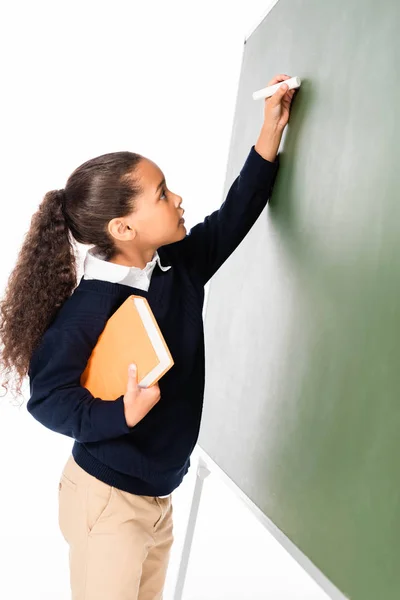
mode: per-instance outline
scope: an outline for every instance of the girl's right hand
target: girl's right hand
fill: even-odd
[[[124,402],[124,408],[125,418],[128,426],[131,427],[135,426],[140,420],[142,420],[160,399],[160,391],[158,383],[155,384],[148,388],[141,388],[138,386],[136,365],[132,364],[128,366],[128,382],[126,392],[123,398]]]
[[[266,86],[271,86],[278,83],[282,83],[272,96],[264,100],[264,122],[263,127],[268,130],[273,131],[278,131],[282,132],[287,124],[289,119],[291,104],[296,90],[284,89],[285,80],[290,79],[290,76],[285,74],[277,74]],[[287,84],[285,87],[288,88]]]

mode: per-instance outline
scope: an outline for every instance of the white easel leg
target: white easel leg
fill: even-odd
[[[197,474],[194,490],[191,508],[189,516],[181,558],[174,595],[174,600],[182,600],[183,589],[184,587],[190,554],[197,518],[199,506],[204,480],[211,473],[204,460],[200,457],[198,461]]]

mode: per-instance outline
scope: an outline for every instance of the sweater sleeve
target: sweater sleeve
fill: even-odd
[[[239,175],[232,184],[225,200],[219,209],[205,217],[204,221],[192,227],[188,235],[181,241],[176,243],[176,249],[187,268],[196,272],[204,286],[239,245],[257,220],[272,194],[272,190],[279,167],[279,154],[273,163],[263,158],[255,149],[253,144]]]
[[[49,429],[73,438],[80,442],[94,442],[118,437],[128,433],[133,429],[127,425],[124,413],[123,395],[113,401],[108,401],[93,397],[89,390],[80,384],[80,377],[84,370],[98,336],[82,326],[75,324],[73,328],[65,329],[50,328],[45,333],[38,347],[33,353],[29,366],[30,389],[30,397],[27,403],[27,410],[34,418]]]

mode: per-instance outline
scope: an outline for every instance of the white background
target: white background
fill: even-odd
[[[32,217],[47,190],[63,187],[70,172],[84,161],[102,153],[127,149],[150,157],[165,172],[168,187],[183,197],[187,230],[221,205],[245,36],[256,26],[274,0],[218,1],[88,1],[16,2],[2,3],[0,11],[0,47],[2,59],[2,87],[0,119],[1,187],[0,220],[1,251],[0,284],[2,294]],[[58,479],[74,441],[44,428],[25,411],[30,389],[25,387],[25,401],[20,410],[12,405],[8,397],[0,399],[0,554],[1,562],[0,597],[5,600],[68,600],[68,549],[58,529],[57,514]],[[322,599],[327,597],[215,473],[206,479],[183,600]],[[165,591],[165,600],[172,599],[196,472],[196,451],[189,473],[174,495],[175,539]],[[265,72],[257,89],[263,88],[276,73]],[[263,102],[258,100],[251,109],[259,113],[262,126]],[[277,71],[286,73],[285,63]],[[80,245],[82,261],[86,249]]]

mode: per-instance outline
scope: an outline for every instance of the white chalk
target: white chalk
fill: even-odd
[[[254,100],[261,99],[265,99],[273,95],[282,84],[284,83],[288,85],[289,89],[295,89],[300,87],[301,81],[300,77],[293,77],[286,80],[259,90],[253,93],[252,96]]]

